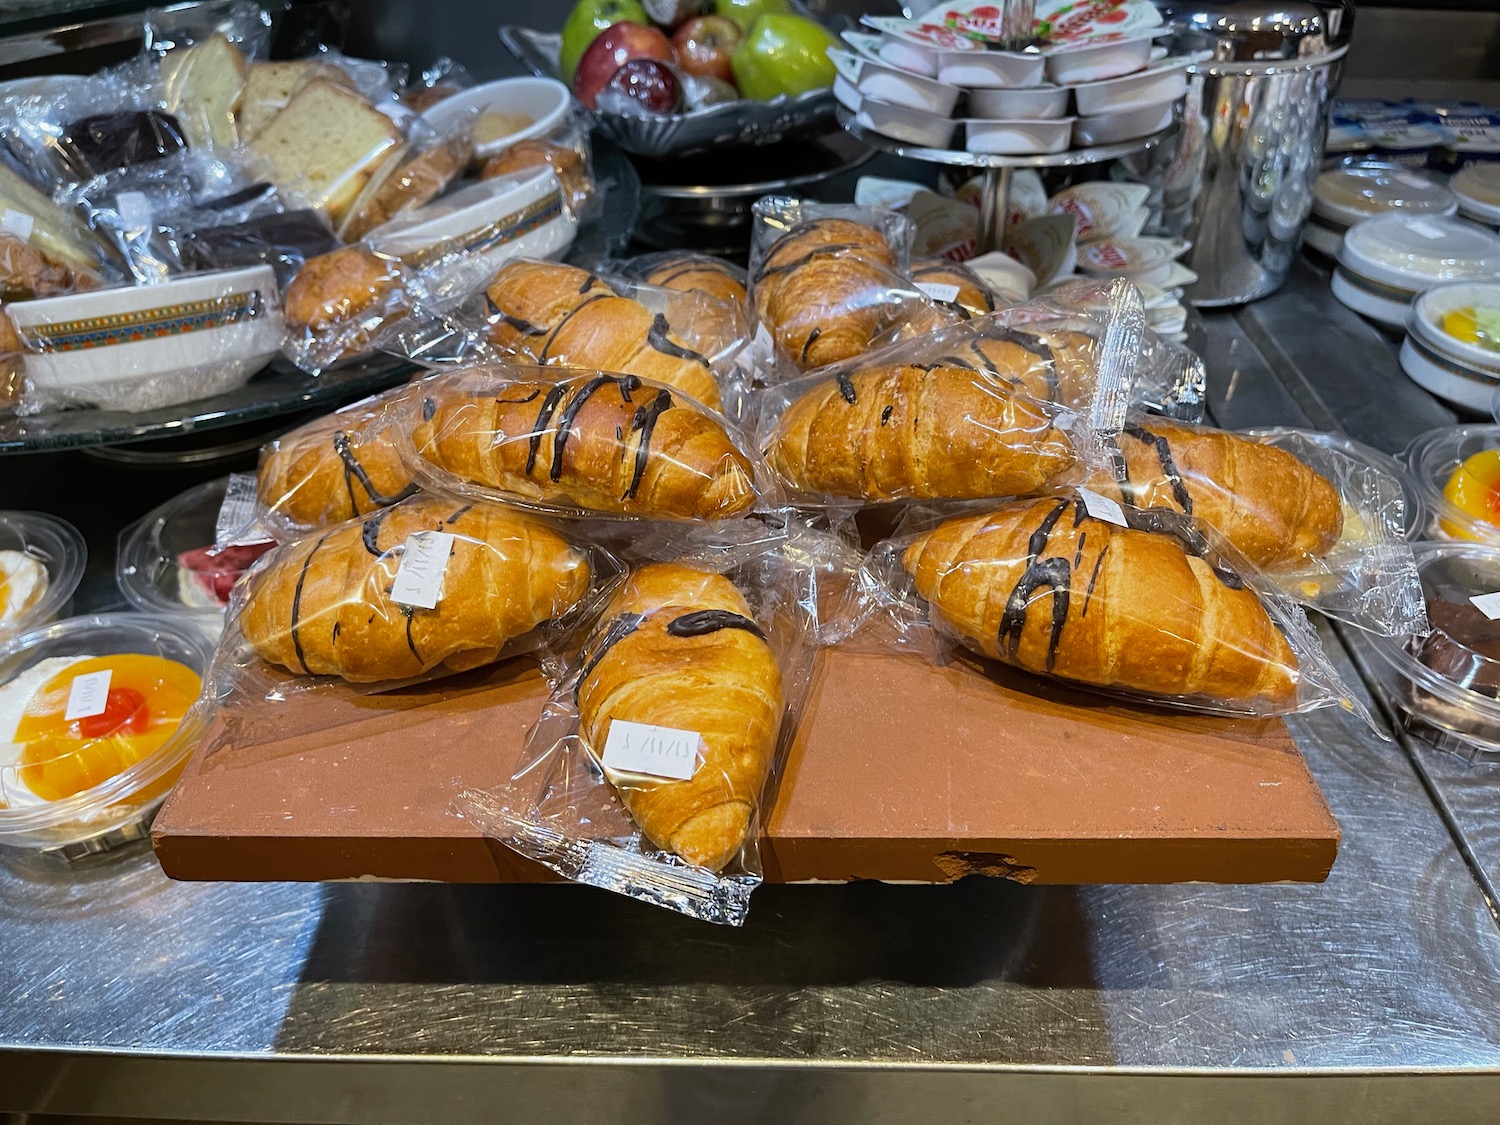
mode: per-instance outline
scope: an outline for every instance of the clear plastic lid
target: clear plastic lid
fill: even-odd
[[[1452,192],[1462,203],[1484,216],[1500,215],[1500,164],[1485,162],[1477,162],[1465,166],[1453,175],[1449,185]]]
[[[74,594],[83,575],[87,557],[86,545],[80,533],[70,524],[51,515],[27,511],[0,511],[0,641],[55,618]]]
[[[1372,668],[1389,695],[1408,717],[1408,725],[1441,745],[1500,754],[1500,621],[1489,616],[1500,612],[1484,595],[1493,595],[1500,602],[1500,548],[1483,544],[1426,542],[1413,545],[1432,631],[1421,638],[1370,638],[1378,658]]]
[[[1314,186],[1314,212],[1326,218],[1351,225],[1369,217],[1389,212],[1416,215],[1453,215],[1457,208],[1457,199],[1439,178],[1427,173],[1390,163],[1371,162],[1333,169],[1320,174]]]
[[[182,723],[200,694],[211,651],[209,642],[190,617],[129,613],[72,618],[22,634],[0,645],[0,844],[78,855],[140,834],[149,815],[174,784],[194,740]]]
[[[217,525],[229,480],[225,478],[196,486],[171,499],[121,531],[116,563],[116,579],[122,593],[135,608],[147,611],[222,613],[234,583],[274,543],[268,538],[221,547],[216,546]]]
[[[1500,277],[1500,236],[1475,224],[1441,216],[1411,216],[1392,214],[1367,219],[1354,225],[1345,236],[1339,255],[1339,266],[1374,281],[1409,291],[1424,289],[1441,282]]]
[[[1500,425],[1467,424],[1431,430],[1412,440],[1404,454],[1408,478],[1424,504],[1426,521],[1425,534],[1432,539],[1482,542],[1500,545]]]

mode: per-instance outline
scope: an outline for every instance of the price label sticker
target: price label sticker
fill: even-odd
[[[1092,517],[1124,527],[1129,527],[1120,503],[1087,489],[1079,489],[1078,494],[1087,512]]]
[[[144,230],[151,225],[152,209],[146,196],[140,192],[122,192],[116,197],[117,211],[126,228],[133,231]]]
[[[28,213],[6,208],[0,216],[0,233],[9,234],[24,242],[30,239],[34,225],[34,218]]]
[[[402,605],[427,609],[435,608],[441,597],[443,579],[454,539],[454,534],[441,532],[418,532],[407,538],[391,591],[392,599]]]
[[[1469,601],[1486,617],[1491,620],[1500,619],[1500,592],[1493,592],[1472,596]]]
[[[611,722],[602,758],[605,770],[639,774],[674,780],[690,780],[699,766],[702,738],[700,733],[615,719]]]
[[[1410,222],[1408,228],[1422,237],[1429,240],[1440,240],[1446,237],[1445,232],[1439,227],[1424,219],[1418,219]]]
[[[918,281],[915,286],[921,291],[935,301],[949,303],[956,301],[960,291],[959,285],[931,282],[924,282]]]
[[[72,680],[65,712],[65,720],[71,722],[100,715],[106,710],[112,670],[106,669],[101,671],[79,675]]]
[[[249,473],[236,473],[230,475],[216,520],[215,546],[219,548],[265,542],[272,538],[261,525],[257,517],[257,476]]]

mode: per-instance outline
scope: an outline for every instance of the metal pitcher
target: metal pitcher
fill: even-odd
[[[1352,0],[1297,0],[1274,7],[1263,0],[1225,0],[1219,3],[1163,3],[1159,5],[1174,30],[1172,53],[1196,53],[1202,60],[1191,67],[1180,132],[1170,151],[1156,158],[1151,178],[1162,187],[1161,232],[1189,239],[1193,245],[1186,264],[1199,276],[1185,291],[1186,300],[1197,306],[1235,305],[1271,293],[1286,280],[1311,205],[1313,184],[1319,172],[1331,109],[1353,25]]]

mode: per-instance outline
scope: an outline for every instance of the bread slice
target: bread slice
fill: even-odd
[[[274,182],[312,207],[323,210],[335,225],[340,225],[372,174],[405,139],[400,129],[361,97],[335,83],[320,78],[307,83],[292,96],[286,106],[251,139],[250,148],[264,161],[267,173]]]
[[[472,157],[472,144],[466,133],[442,141],[416,156],[401,149],[401,159],[393,171],[373,178],[338,234],[347,242],[357,241],[370,231],[399,214],[425,205],[438,197],[468,166]]]
[[[76,270],[92,274],[99,270],[101,259],[100,247],[93,235],[75,214],[61,207],[3,164],[0,164],[0,217],[7,210],[14,210],[33,219],[28,242],[42,252]]]
[[[297,91],[310,80],[317,77],[330,77],[335,70],[314,58],[294,61],[254,63],[250,66],[237,118],[239,136],[242,141],[248,141],[278,113],[283,109]]]
[[[183,50],[169,52],[162,62],[162,76],[165,84],[167,109],[176,116],[191,149],[224,151],[233,147],[238,138],[235,122],[249,68],[243,53],[222,34],[215,34],[199,43]]]

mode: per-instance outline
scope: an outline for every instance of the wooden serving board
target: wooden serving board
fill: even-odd
[[[882,880],[941,882],[978,873],[1041,883],[1322,881],[1334,862],[1340,831],[1283,722],[1276,720],[1226,720],[1136,708],[1053,686],[984,662],[965,658],[937,667],[919,656],[834,649],[821,653],[801,724],[770,802],[762,853],[771,882]],[[534,661],[520,659],[397,693],[234,705],[216,721],[156,821],[152,837],[165,872],[181,879],[270,881],[372,878],[473,882],[539,881],[552,875],[480,834],[450,810],[458,789],[498,785],[509,777],[548,691]]]

